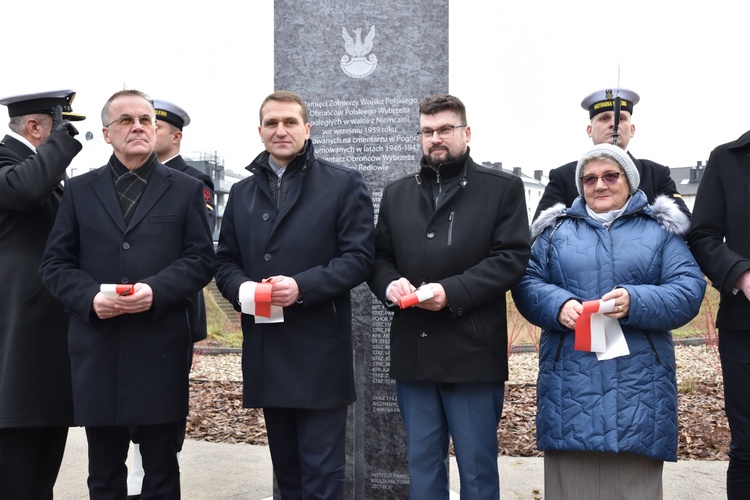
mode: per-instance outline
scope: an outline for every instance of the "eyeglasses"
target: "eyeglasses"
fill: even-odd
[[[612,185],[616,183],[618,179],[621,174],[620,172],[610,172],[600,176],[590,175],[582,176],[581,179],[585,187],[592,187],[596,185],[598,181],[598,179],[602,179],[607,185]]]
[[[134,125],[136,118],[132,116],[128,115],[122,115],[105,126],[108,128],[115,123],[120,126],[127,127],[131,127]],[[150,127],[154,125],[154,119],[149,115],[143,115],[137,119],[141,126],[146,127]]]
[[[420,140],[431,140],[434,134],[437,134],[438,138],[445,139],[452,137],[456,128],[466,127],[468,124],[461,124],[455,126],[451,125],[442,127],[437,130],[422,130],[417,133]]]

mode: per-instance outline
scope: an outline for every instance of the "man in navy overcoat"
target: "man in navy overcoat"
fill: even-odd
[[[191,298],[211,280],[215,261],[201,182],[158,163],[155,152],[155,113],[150,98],[141,92],[126,89],[113,95],[102,110],[104,138],[115,150],[107,165],[67,181],[58,216],[51,232],[40,270],[43,281],[70,313],[69,344],[72,372],[75,424],[85,426],[89,448],[89,498],[126,498],[126,470],[125,462],[130,440],[139,442],[145,471],[142,496],[150,498],[180,499],[178,451],[188,410],[189,360],[192,343],[188,310]],[[101,284],[133,285],[113,298],[101,290]]]

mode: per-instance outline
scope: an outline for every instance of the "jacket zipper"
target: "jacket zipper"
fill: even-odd
[[[436,172],[436,182],[438,186],[438,192],[435,199],[435,208],[433,209],[437,210],[439,204],[439,200],[441,196],[442,192],[442,187],[440,179],[440,173],[439,168]]]
[[[560,357],[560,355],[563,345],[564,338],[564,334],[562,331],[560,334],[560,340],[556,351],[554,360],[553,365],[553,372],[556,368],[556,364]]]
[[[656,350],[650,333],[646,331],[646,334],[645,334],[656,360],[657,365],[661,365],[660,358]]]
[[[447,245],[450,246],[452,245],[452,233],[454,218],[455,211],[451,211],[450,215],[449,216],[449,221],[448,234]]]
[[[281,201],[282,197],[281,195],[282,183],[283,175],[280,177],[278,177],[276,185],[276,203],[277,211],[280,211],[281,207]]]

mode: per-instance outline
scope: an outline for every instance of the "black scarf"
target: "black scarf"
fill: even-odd
[[[108,164],[110,166],[118,199],[126,224],[129,223],[136,208],[138,202],[145,189],[152,172],[157,159],[156,153],[153,151],[144,164],[134,170],[130,171],[118,160],[114,154],[111,157]]]

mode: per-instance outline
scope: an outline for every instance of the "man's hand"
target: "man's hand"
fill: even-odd
[[[62,111],[62,107],[59,105],[57,105],[53,113],[53,123],[52,130],[54,131],[58,130],[63,132],[73,137],[79,133],[77,129],[73,126],[71,122],[63,119]]]
[[[750,271],[746,271],[741,274],[735,283],[734,287],[742,292],[749,301],[750,299]]]
[[[406,278],[402,277],[392,282],[387,289],[386,299],[393,304],[399,304],[399,300],[404,296],[409,294],[415,291],[415,287]]]
[[[301,298],[298,286],[296,282],[293,278],[281,275],[269,277],[266,281],[273,284],[271,295],[271,305],[286,307],[291,306]]]
[[[120,295],[114,302],[114,308],[121,313],[126,313],[130,314],[148,311],[153,306],[153,292],[149,285],[142,283],[135,283],[133,294],[125,295]]]
[[[448,302],[444,288],[438,283],[423,284],[421,288],[429,287],[433,293],[433,297],[417,304],[413,307],[421,308],[432,311],[438,311],[447,306]]]
[[[93,306],[95,312],[100,319],[109,319],[124,314],[132,314],[147,311],[153,306],[153,292],[149,285],[142,283],[136,283],[133,288],[133,293],[126,295],[121,295],[114,299],[107,298],[100,292],[94,297]]]

